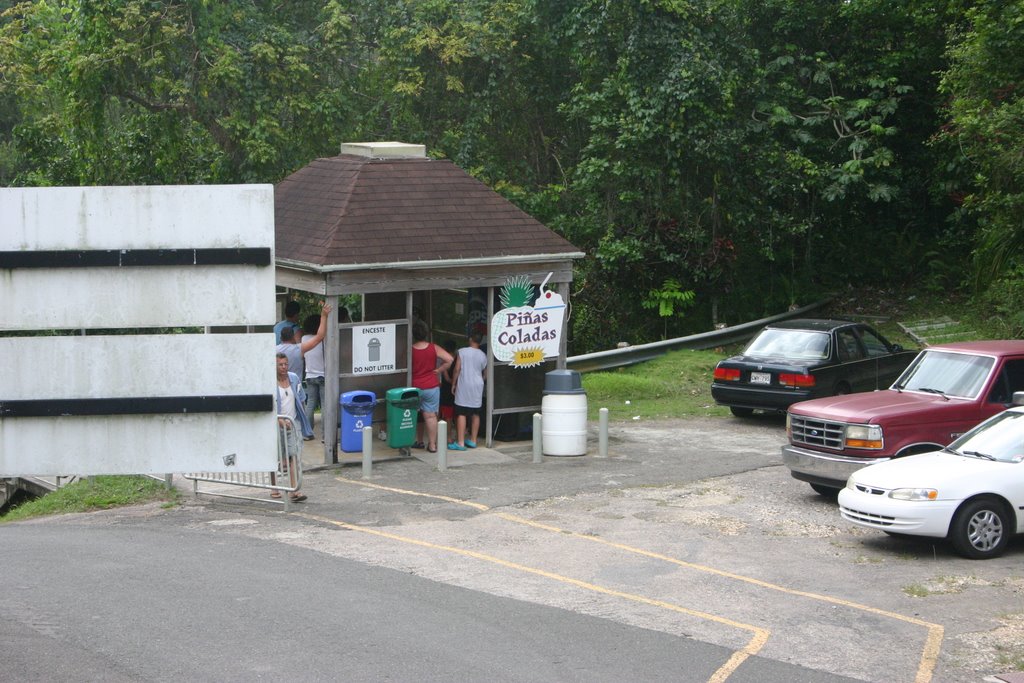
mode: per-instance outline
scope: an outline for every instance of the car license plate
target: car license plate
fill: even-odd
[[[771,374],[766,372],[750,372],[750,383],[755,384],[771,384]]]

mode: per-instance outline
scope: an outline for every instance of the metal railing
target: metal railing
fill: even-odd
[[[748,340],[769,323],[800,317],[831,302],[831,297],[806,306],[790,310],[781,314],[733,326],[679,338],[569,357],[566,361],[569,369],[581,372],[606,370],[635,364],[654,359],[672,350],[685,349],[707,349]]]
[[[254,500],[283,504],[285,511],[289,511],[293,503],[290,494],[302,488],[302,464],[301,459],[302,437],[295,434],[296,425],[288,416],[278,415],[278,461],[276,470],[269,472],[186,473],[181,476],[193,482],[193,496],[205,495],[246,500]],[[257,497],[255,493],[239,492],[241,487],[271,491],[271,497]],[[290,452],[289,443],[299,443],[299,453]],[[217,485],[216,488],[200,489],[200,483]]]

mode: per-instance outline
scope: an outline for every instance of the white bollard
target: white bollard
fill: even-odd
[[[608,457],[608,432],[609,412],[607,408],[599,408],[599,457]]]
[[[439,419],[437,427],[437,444],[438,466],[438,471],[446,471],[447,467],[447,445],[448,441],[447,434],[447,422]]]
[[[533,413],[533,464],[539,464],[543,462],[542,455],[542,415],[539,413]]]
[[[372,455],[373,443],[372,426],[366,426],[363,428],[362,441],[362,478],[365,479],[371,478],[372,474]]]

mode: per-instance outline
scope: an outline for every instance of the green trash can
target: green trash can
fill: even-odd
[[[417,419],[420,402],[420,390],[413,387],[401,387],[392,389],[386,391],[386,428],[388,436],[388,447],[393,448],[399,448],[407,451],[415,441]]]

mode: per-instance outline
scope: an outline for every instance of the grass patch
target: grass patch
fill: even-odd
[[[42,497],[21,504],[0,516],[0,522],[8,522],[49,515],[91,511],[154,501],[165,501],[171,505],[177,501],[179,494],[174,488],[168,490],[162,482],[148,477],[134,476],[95,476],[92,481],[82,480],[63,487]]]
[[[904,593],[912,597],[922,598],[930,595],[932,593],[927,588],[919,584],[912,584],[902,588]]]
[[[679,350],[639,365],[609,371],[585,373],[582,378],[584,388],[587,392],[589,419],[597,420],[601,407],[608,407],[610,420],[627,420],[637,416],[641,418],[671,418],[689,416],[727,416],[730,410],[714,403],[710,391],[713,370],[717,362],[730,354],[706,350]]]
[[[1024,669],[1024,656],[1014,649],[1006,646],[996,646],[997,656],[997,664],[1008,669],[1019,671]]]

